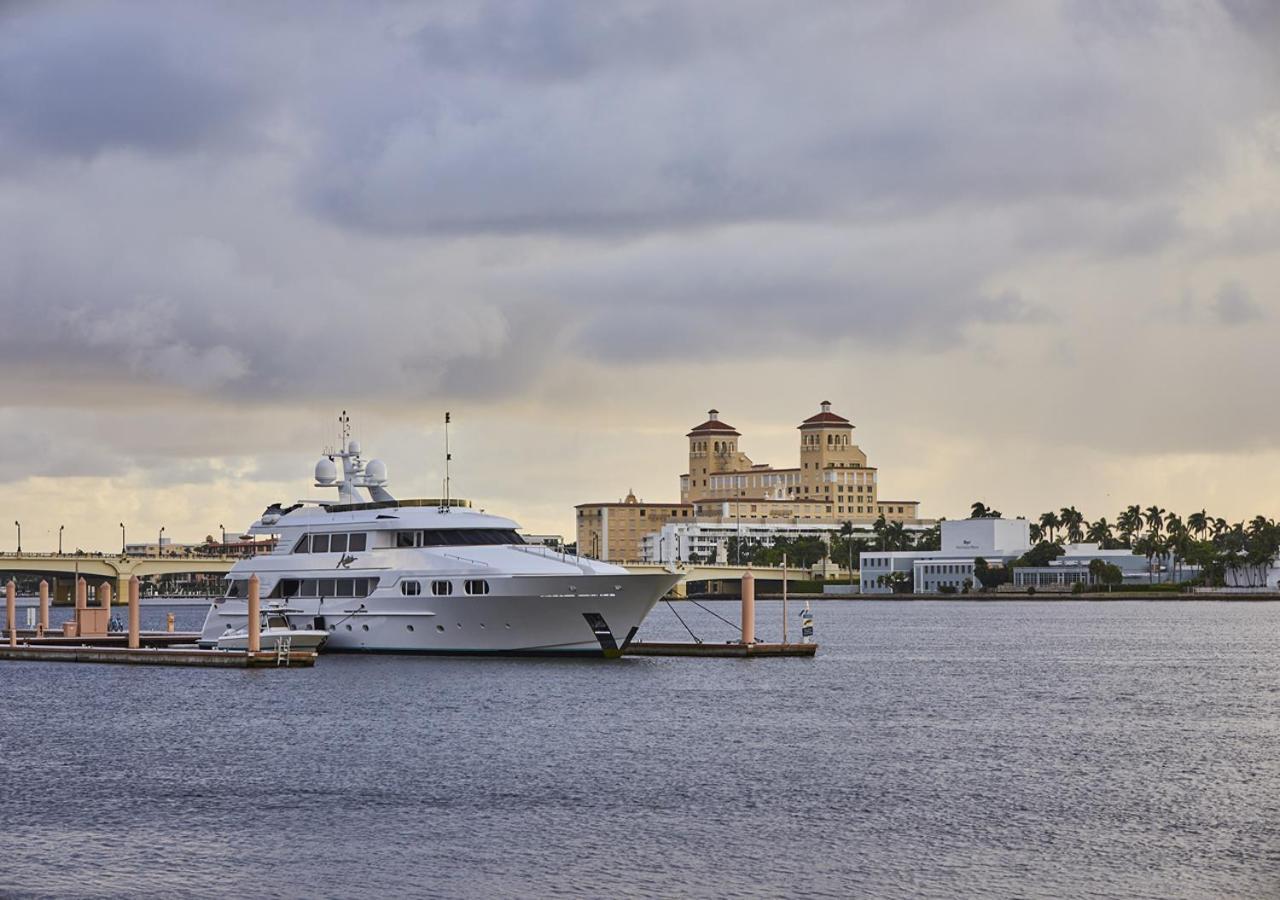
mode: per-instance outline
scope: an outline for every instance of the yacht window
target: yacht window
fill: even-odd
[[[286,618],[281,615],[269,615],[267,618],[267,628],[278,628],[283,629],[288,628],[288,623]]]
[[[247,591],[244,586],[245,582],[238,580],[233,580],[228,583],[227,592],[225,596],[229,598],[236,598],[242,596],[247,596]]]
[[[292,552],[295,553],[309,553],[310,535],[303,535],[298,541]]]
[[[470,595],[484,595],[489,593],[489,586],[487,581],[478,579],[476,580],[467,580],[464,586],[465,592]]]
[[[367,537],[365,533],[354,533],[349,536],[349,552],[362,552],[366,550],[366,541]]]
[[[421,586],[419,582],[406,580],[401,583],[402,594],[409,596],[415,596],[421,594]]]
[[[326,534],[316,534],[312,535],[311,546],[311,552],[316,553],[324,553],[329,551],[329,543],[330,537]]]
[[[317,583],[315,579],[305,579],[302,583],[301,597],[317,597]]]
[[[334,534],[330,536],[330,552],[341,553],[345,553],[347,549],[347,535],[345,534]]]
[[[337,587],[336,595],[339,597],[354,597],[354,581],[351,579],[341,579],[337,580],[336,589]]]
[[[324,597],[331,597],[336,595],[336,583],[334,579],[319,579],[317,585],[318,595]]]
[[[452,594],[452,582],[445,580],[437,580],[432,582],[432,594],[438,596],[447,596]]]
[[[297,579],[284,579],[281,583],[281,596],[286,597],[292,597],[298,595],[300,584]]]
[[[410,531],[402,531],[396,533],[396,548],[413,548],[415,533]]]

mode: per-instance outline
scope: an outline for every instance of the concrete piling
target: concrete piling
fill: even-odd
[[[140,646],[140,579],[135,575],[128,580],[128,648],[137,650]]]
[[[741,612],[742,644],[754,644],[755,636],[755,592],[754,577],[750,570],[743,574],[741,585]]]
[[[167,631],[170,633],[174,633],[175,629],[175,619],[174,614],[171,612],[167,614]]]
[[[77,581],[76,588],[76,596],[75,607],[77,611],[87,608],[87,584],[84,578],[80,577]],[[77,619],[79,618],[77,613]]]
[[[250,654],[257,654],[260,650],[260,605],[259,601],[260,581],[258,576],[255,574],[250,577],[248,585],[248,638],[247,649]]]
[[[9,634],[9,647],[14,649],[17,645],[16,596],[16,582],[11,578],[6,585],[6,601],[7,627]]]
[[[45,580],[41,580],[39,584],[39,605],[37,627],[37,635],[42,637],[48,629],[49,623],[49,612],[50,590],[49,583]]]
[[[112,590],[110,582],[109,581],[101,583],[98,592],[100,596],[101,608],[106,610],[109,618],[112,598]]]

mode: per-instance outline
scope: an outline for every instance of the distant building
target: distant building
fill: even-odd
[[[802,524],[747,522],[682,521],[665,523],[659,531],[646,534],[641,541],[640,559],[649,563],[689,562],[694,559],[710,562],[734,563],[728,556],[730,541],[735,538],[769,547],[779,538],[817,537],[828,543],[840,535],[843,524],[811,522]],[[871,524],[854,524],[854,536],[871,541],[876,537]],[[928,530],[931,526],[922,524],[905,526],[908,530],[920,532]]]
[[[945,520],[941,524],[941,549],[936,551],[913,550],[889,552],[867,551],[860,554],[860,592],[866,594],[891,593],[894,572],[910,576],[916,592],[932,593],[944,586],[962,589],[966,578],[974,584],[974,561],[980,556],[990,563],[1004,563],[1012,561],[1030,549],[1030,523],[1024,519],[986,519]]]
[[[559,550],[564,546],[563,536],[555,534],[522,534],[521,536],[526,545],[532,545],[544,546]]]
[[[975,559],[982,558],[992,565],[1008,565],[1031,549],[1030,524],[1026,519],[964,519],[941,522],[941,549],[936,551],[913,550],[894,552],[867,551],[860,554],[860,592],[866,594],[891,593],[895,577],[909,576],[915,593],[936,593],[942,588],[962,590],[967,580],[974,588],[979,587],[974,571]],[[1069,588],[1076,583],[1092,584],[1095,580],[1089,570],[1091,561],[1100,560],[1120,569],[1124,584],[1171,581],[1175,574],[1157,563],[1150,567],[1146,558],[1128,549],[1102,549],[1097,543],[1065,544],[1063,554],[1045,566],[1012,568],[1012,588]],[[1182,575],[1189,578],[1196,569],[1183,566]]]
[[[661,530],[662,525],[673,522],[770,524],[849,523],[868,527],[883,515],[887,521],[929,526],[934,522],[920,519],[918,500],[884,500],[878,496],[878,470],[868,464],[867,455],[852,441],[853,423],[832,411],[830,402],[822,401],[819,412],[800,423],[799,466],[783,469],[753,462],[737,445],[741,434],[710,409],[707,420],[688,432],[688,471],[679,477],[681,503],[643,503],[632,494],[619,503],[588,503],[577,506],[577,547],[581,554],[616,561],[641,559],[643,537]]]

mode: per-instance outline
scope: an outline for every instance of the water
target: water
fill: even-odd
[[[815,603],[820,652],[816,660],[631,659],[615,661],[326,656],[315,669],[290,672],[13,664],[0,668],[0,895],[168,896],[492,896],[1280,897],[1280,603]],[[643,629],[653,640],[688,637],[668,609],[660,607]],[[703,636],[724,640],[729,628],[683,604],[679,611]],[[758,613],[761,637],[777,637],[777,605],[763,602]],[[178,606],[178,629],[197,627],[204,610]],[[166,609],[143,609],[157,626]],[[734,619],[735,604],[712,605]]]

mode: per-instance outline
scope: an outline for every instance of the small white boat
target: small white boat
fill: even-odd
[[[269,607],[260,613],[260,648],[264,651],[276,651],[282,642],[288,650],[309,651],[318,651],[328,637],[328,631],[322,630],[292,628],[289,624],[287,614],[292,611],[282,607]],[[248,650],[248,625],[237,628],[229,627],[216,641],[217,650]]]

